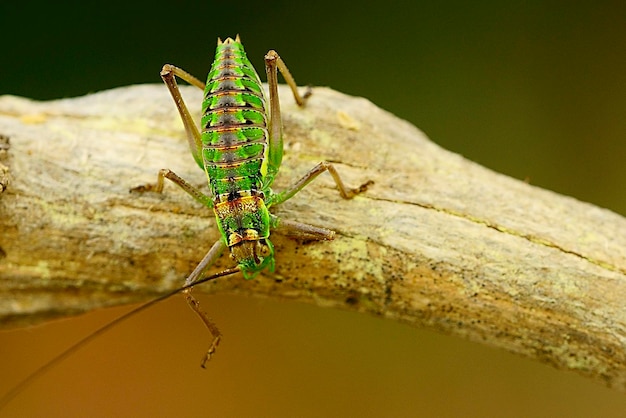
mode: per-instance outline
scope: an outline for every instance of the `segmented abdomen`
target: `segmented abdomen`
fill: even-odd
[[[229,38],[218,45],[214,62],[208,75],[202,112],[202,136],[204,164],[215,203],[231,202],[241,197],[253,195],[261,197],[262,181],[266,171],[266,158],[268,133],[264,94],[258,75],[247,58],[242,44]]]

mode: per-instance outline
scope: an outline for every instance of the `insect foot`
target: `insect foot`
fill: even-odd
[[[360,186],[357,188],[353,189],[350,191],[351,197],[363,193],[372,185],[376,183],[372,180],[368,180],[368,181],[364,183]]]
[[[136,193],[153,192],[157,192],[157,184],[143,184],[145,185],[140,185],[129,189],[129,193]]]

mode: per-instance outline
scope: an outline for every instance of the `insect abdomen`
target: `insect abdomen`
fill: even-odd
[[[207,174],[215,202],[231,201],[241,196],[241,192],[260,192],[266,169],[267,140],[268,136],[264,94],[258,75],[247,58],[242,44],[229,38],[218,45],[214,62],[208,76],[203,104],[202,129],[203,157],[205,170]]]

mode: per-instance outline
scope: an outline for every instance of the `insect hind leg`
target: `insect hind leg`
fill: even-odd
[[[309,87],[303,95],[298,92],[298,88],[294,78],[291,74],[285,63],[275,50],[270,50],[265,56],[266,71],[268,76],[268,84],[272,83],[276,85],[278,80],[269,80],[276,77],[277,70],[281,72],[285,81],[291,89],[296,102],[300,107],[304,106],[308,97],[313,93]]]
[[[296,82],[284,62],[274,50],[270,50],[265,56],[265,65],[267,78],[267,82],[269,89],[269,119],[268,123],[269,139],[268,172],[269,184],[277,173],[281,164],[283,153],[282,121],[278,91],[278,78],[277,73],[279,70],[292,91],[295,101],[300,107],[304,106],[306,99],[312,94],[309,88],[304,95],[300,95]]]
[[[205,84],[198,79],[182,69],[170,64],[165,64],[162,69],[160,75],[163,81],[166,85],[174,101],[184,125],[190,149],[194,159],[199,166],[203,169],[203,164],[201,154],[202,145],[201,140],[201,135],[199,130],[193,119],[181,94],[176,81],[176,76],[197,87],[204,90]]]

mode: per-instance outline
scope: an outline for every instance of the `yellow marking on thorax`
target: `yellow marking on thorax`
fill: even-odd
[[[257,212],[264,204],[263,200],[260,197],[248,195],[250,196],[243,196],[231,201],[218,202],[214,207],[215,212],[219,219],[225,219],[229,217],[237,217],[247,213]]]

